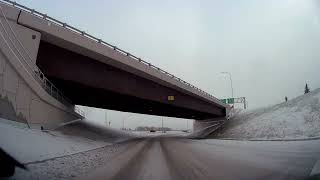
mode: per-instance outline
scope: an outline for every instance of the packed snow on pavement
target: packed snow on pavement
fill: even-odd
[[[289,139],[319,137],[320,135],[320,89],[317,89],[307,94],[303,95],[286,102],[265,108],[256,109],[247,111],[243,110],[235,113],[234,117],[219,130],[214,136],[220,138],[238,138],[246,139],[250,138],[257,139]]]
[[[24,179],[45,179],[49,180],[62,179],[78,179],[81,177],[97,168],[102,166],[109,162],[111,158],[119,154],[121,155],[122,152],[129,148],[127,144],[116,143],[112,145],[103,147],[66,156],[56,158],[40,162],[27,164],[28,171],[16,168],[16,172],[14,176],[9,179],[23,180]]]
[[[121,145],[121,143],[136,137],[131,133],[100,126],[87,120],[78,121],[74,123],[66,125],[55,130],[49,131],[43,131],[35,129],[30,129],[26,124],[4,119],[0,119],[0,147],[20,162],[28,167],[28,171],[16,168],[16,174],[9,179],[71,179],[79,176],[106,163],[114,154],[122,151],[129,147],[125,145]]]
[[[174,131],[165,133],[159,132],[155,133],[147,132],[140,132],[122,131],[101,126],[85,120],[72,123],[51,131],[43,131],[35,129],[31,129],[25,124],[2,119],[0,121],[0,147],[26,166],[28,170],[16,168],[16,174],[9,179],[76,179],[93,170],[109,162],[112,157],[120,155],[124,151],[133,147],[136,138],[149,137],[180,134],[184,132]]]

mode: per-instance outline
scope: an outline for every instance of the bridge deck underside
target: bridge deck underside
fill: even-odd
[[[62,92],[75,104],[122,111],[165,116],[193,119],[207,119],[217,117],[221,117],[225,115],[225,109],[214,104],[199,98],[160,84],[150,80],[146,77],[140,77],[107,64],[56,46],[45,41],[41,41],[37,59],[37,64]],[[174,96],[174,101],[168,101],[168,96]]]

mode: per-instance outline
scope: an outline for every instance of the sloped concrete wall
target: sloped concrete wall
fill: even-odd
[[[28,86],[22,78],[20,78],[16,71],[6,59],[1,52],[0,55],[0,117],[16,121],[28,123],[31,127],[35,128],[39,128],[42,126],[47,129],[53,128],[57,126],[61,123],[77,119],[78,117],[70,112],[67,112],[60,109],[51,105],[39,98],[39,96],[34,92]]]
[[[26,65],[17,54],[17,50],[11,45],[18,42],[12,41],[10,45],[9,37],[4,37],[6,34],[3,28],[0,28],[2,36],[0,39],[0,117],[17,121],[28,123],[30,127],[37,128],[44,127],[42,128],[49,129],[54,128],[63,123],[77,119],[82,118],[80,115],[74,112],[73,107],[67,107],[49,95],[33,77],[31,72],[27,70]],[[31,58],[31,64],[35,65],[41,35],[40,33],[17,24],[14,18],[16,13],[11,13],[9,22],[11,27],[12,27],[18,38],[27,50]],[[0,16],[2,24],[4,24],[4,18]],[[4,26],[7,31],[9,31],[8,27]],[[12,34],[9,34],[13,40]]]
[[[22,114],[17,114],[12,103],[11,103],[7,97],[0,97],[0,117],[5,119],[9,119],[18,122],[27,123],[26,119],[24,118]]]

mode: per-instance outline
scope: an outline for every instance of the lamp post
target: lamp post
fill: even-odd
[[[190,120],[187,120],[187,132],[189,128],[188,121]]]
[[[107,111],[109,110],[105,109],[105,119],[106,123],[110,128],[111,124],[111,121],[108,121],[108,117],[107,116],[108,112]]]
[[[164,118],[163,120],[164,117],[162,115],[162,133],[164,133],[164,128],[163,130],[164,126]]]
[[[230,98],[234,98],[233,89],[232,77],[230,72],[221,72],[221,74],[228,74],[230,79],[231,87],[232,97]],[[233,104],[234,106],[234,101]]]
[[[125,118],[123,118],[122,126],[122,130],[124,130],[124,126]]]

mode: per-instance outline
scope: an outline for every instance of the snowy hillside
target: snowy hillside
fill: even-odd
[[[235,116],[215,135],[215,137],[232,138],[268,138],[266,139],[275,138],[303,138],[320,136],[320,88],[305,95],[300,96],[294,99],[270,107],[257,109],[255,110],[237,112]]]

